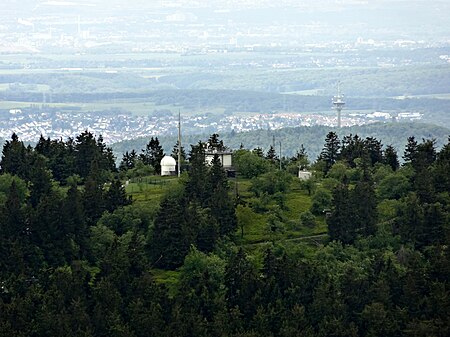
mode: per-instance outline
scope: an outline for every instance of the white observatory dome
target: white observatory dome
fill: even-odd
[[[163,157],[160,163],[161,167],[161,175],[163,176],[172,175],[175,173],[176,169],[176,162],[174,158],[166,155],[166,156]]]

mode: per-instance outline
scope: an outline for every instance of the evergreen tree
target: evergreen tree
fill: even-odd
[[[212,252],[219,237],[219,225],[217,222],[216,218],[211,215],[213,211],[206,208],[202,208],[195,203],[191,203],[188,208],[187,213],[188,217],[191,223],[195,223],[195,228],[197,228],[197,234],[195,244],[198,249],[203,252]]]
[[[447,143],[443,147],[437,156],[437,158],[433,168],[433,173],[434,187],[436,192],[445,192],[450,191],[450,174],[449,176],[450,168],[450,136]]]
[[[41,155],[33,153],[32,157],[30,173],[30,181],[31,185],[30,190],[30,204],[34,207],[38,204],[41,198],[49,194],[51,190],[51,175],[46,166],[46,159]]]
[[[425,204],[423,208],[424,210],[424,227],[420,234],[422,234],[419,240],[421,245],[425,246],[428,245],[435,245],[440,243],[443,244],[448,233],[446,233],[446,213],[441,204],[439,203],[435,203],[433,204]]]
[[[414,193],[410,193],[401,208],[399,209],[398,214],[396,221],[399,233],[401,237],[404,242],[419,243],[423,235],[424,225],[424,211],[416,194]]]
[[[242,313],[244,321],[250,319],[256,311],[257,304],[254,300],[256,291],[258,286],[256,270],[248,259],[242,248],[240,248],[238,252],[233,254],[229,259],[225,269],[225,285],[227,290],[226,295],[226,299],[229,309],[236,308]]]
[[[46,139],[44,138],[42,134],[41,134],[39,139],[34,149],[35,149],[36,152],[48,158],[50,156],[51,148],[51,141],[49,137]]]
[[[417,141],[416,141],[414,136],[410,136],[412,137],[408,137],[408,138],[403,157],[405,164],[409,163],[414,164],[417,154]]]
[[[264,158],[264,156],[263,149],[259,147],[258,147],[252,150],[254,151],[251,151],[259,157],[262,158]]]
[[[63,214],[65,227],[68,234],[78,248],[74,253],[77,254],[73,257],[81,259],[86,256],[88,251],[88,242],[87,242],[89,233],[86,224],[82,197],[83,197],[77,187],[76,182],[73,182],[69,187],[63,206]]]
[[[112,181],[110,186],[108,190],[105,194],[105,209],[112,212],[119,207],[125,206],[131,204],[131,201],[129,197],[127,197],[125,189],[120,180],[116,178]]]
[[[211,188],[209,184],[208,178],[208,167],[205,161],[206,154],[205,153],[205,147],[204,143],[200,142],[196,145],[192,145],[190,155],[190,166],[189,177],[187,182],[186,189],[189,199],[197,201],[201,206],[206,206],[211,194]]]
[[[27,178],[28,167],[27,166],[27,151],[22,141],[20,141],[17,135],[14,132],[11,137],[11,141],[7,140],[3,146],[1,162],[0,161],[1,169],[0,173],[9,173],[13,175],[17,175],[22,178]]]
[[[417,169],[425,168],[430,166],[436,161],[437,155],[435,146],[436,146],[436,139],[428,140],[423,139],[421,143],[417,145],[417,152],[416,161],[414,167]]]
[[[91,164],[96,158],[97,162],[99,158],[99,151],[97,147],[97,143],[95,139],[94,135],[86,130],[82,133],[76,137],[74,148],[75,161],[76,169],[76,173],[80,175],[80,177],[85,178],[89,175]]]
[[[172,150],[171,156],[177,161],[178,161],[178,149],[179,145],[178,139]],[[187,159],[185,150],[183,146],[181,146],[181,160],[183,163]]]
[[[119,170],[122,171],[127,171],[131,169],[135,168],[138,158],[137,154],[134,149],[130,152],[126,151],[123,155],[121,162],[119,165]]]
[[[37,204],[30,220],[32,233],[31,237],[33,242],[43,252],[44,256],[45,262],[54,267],[62,265],[67,262],[66,257],[70,257],[74,256],[73,247],[69,242],[69,236],[70,236],[63,220],[63,214],[61,211],[63,208],[63,201],[56,191],[50,191],[42,196]]]
[[[333,209],[331,214],[327,221],[330,240],[338,240],[345,244],[352,244],[356,238],[356,230],[354,222],[354,210],[351,199],[349,190],[347,184],[340,184],[333,190]]]
[[[364,147],[368,154],[370,159],[371,166],[373,167],[376,163],[380,163],[383,162],[383,158],[382,145],[381,141],[380,141],[373,137],[367,137],[364,141]]]
[[[157,137],[155,138],[152,137],[148,144],[146,146],[145,150],[142,150],[142,155],[141,153],[140,157],[144,164],[149,165],[151,165],[155,170],[157,174],[161,174],[161,168],[160,163],[162,159],[164,156],[164,152],[162,148]]]
[[[83,206],[85,211],[86,223],[90,226],[94,225],[101,216],[105,209],[104,200],[104,193],[103,184],[101,180],[100,173],[97,162],[94,161],[89,175],[87,177],[85,182],[85,186],[83,196]]]
[[[388,145],[385,150],[384,152],[383,159],[383,163],[390,166],[394,172],[395,171],[399,168],[399,162],[396,150],[394,148],[392,145]]]
[[[350,134],[349,136],[345,136],[342,141],[342,146],[341,151],[339,157],[343,160],[345,160],[350,167],[356,167],[355,158],[361,158],[365,149],[365,145],[363,140],[357,135],[353,136]],[[332,139],[330,133],[330,143],[329,147],[331,148],[336,145],[332,144],[337,141]],[[328,142],[325,146],[327,147]],[[335,160],[337,160],[337,156],[336,158]]]
[[[171,269],[179,267],[183,262],[185,257],[189,251],[190,245],[195,242],[195,238],[197,231],[194,227],[195,223],[189,222],[187,215],[187,201],[182,193],[173,193],[166,196],[162,201],[156,217],[153,231],[151,245],[153,264],[162,268]]]
[[[215,133],[211,135],[206,144],[208,151],[218,152],[226,150],[222,140],[219,140],[219,135]]]
[[[210,175],[212,189],[211,196],[208,205],[211,210],[211,212],[219,226],[219,231],[221,235],[232,235],[237,228],[237,221],[234,202],[230,198],[228,194],[228,186],[225,174],[220,165],[218,168],[222,169],[222,173],[218,173],[224,178],[219,180],[213,171],[214,167],[214,163]]]
[[[376,230],[377,216],[377,203],[374,189],[371,181],[363,180],[357,183],[353,191],[350,192],[354,210],[353,219],[353,225],[360,235],[366,236],[374,234]]]
[[[326,137],[324,146],[318,160],[322,160],[325,163],[324,172],[326,174],[338,159],[340,154],[339,149],[340,151],[340,142],[336,133],[334,132],[329,132]]]
[[[271,145],[265,157],[265,159],[269,160],[271,163],[275,163],[278,159],[276,152],[273,146]]]
[[[62,141],[54,140],[50,142],[50,150],[48,160],[48,167],[50,170],[54,179],[61,183],[66,183],[67,178],[72,175],[76,173],[75,168],[73,152],[70,151],[68,145]]]
[[[1,226],[0,230],[2,238],[7,238],[12,240],[19,237],[25,230],[25,217],[20,200],[19,194],[17,188],[16,182],[13,180],[10,187],[6,202],[3,208],[0,216]]]

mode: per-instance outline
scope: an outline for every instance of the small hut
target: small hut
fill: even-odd
[[[304,170],[299,170],[298,177],[301,180],[306,181],[304,180],[309,180],[312,176],[312,172]]]

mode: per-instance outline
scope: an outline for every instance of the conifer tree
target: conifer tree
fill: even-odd
[[[340,153],[340,159],[345,160],[350,167],[355,167],[356,165],[354,161],[357,158],[361,158],[363,154],[365,147],[364,141],[357,135],[353,136],[351,134],[344,137],[342,141],[342,145]]]
[[[41,134],[39,139],[34,149],[35,149],[36,152],[46,157],[48,157],[50,156],[51,146],[51,141],[49,137],[47,139],[42,136],[44,135]]]
[[[383,159],[383,163],[390,166],[394,172],[395,171],[399,168],[399,162],[398,158],[397,153],[392,145],[388,145],[385,150],[384,152]]]
[[[376,230],[377,215],[377,211],[376,207],[377,205],[375,193],[371,180],[362,180],[357,183],[353,191],[351,191],[351,197],[354,209],[353,222],[355,229],[360,235],[366,236],[374,234]]]
[[[13,239],[19,237],[25,229],[25,217],[20,200],[19,194],[17,189],[16,182],[13,180],[11,184],[5,205],[1,213],[0,218],[2,225],[0,230],[2,238],[8,238]]]
[[[222,186],[220,186],[213,191],[213,195],[210,200],[209,207],[215,219],[219,225],[219,231],[221,235],[232,235],[237,228],[237,219],[236,215],[233,201],[229,198],[228,194],[228,190]]]
[[[187,212],[187,201],[182,193],[171,193],[164,198],[160,205],[160,209],[157,214],[153,231],[151,248],[152,252],[152,263],[162,268],[171,269],[178,267],[183,263],[185,257],[189,251],[190,245],[195,242],[197,231],[195,227],[195,222],[188,222],[190,219],[186,216]]]
[[[119,207],[125,206],[131,204],[131,201],[129,197],[127,197],[125,189],[120,180],[116,178],[112,181],[110,186],[108,190],[105,194],[105,209],[112,212]]]
[[[1,168],[1,173],[9,173],[13,175],[17,175],[22,178],[27,178],[27,173],[28,169],[27,164],[27,151],[22,141],[20,141],[17,135],[13,132],[10,142],[8,139],[4,144],[2,152],[2,156],[0,164]]]
[[[443,192],[450,191],[450,173],[449,175],[450,169],[450,136],[447,143],[443,147],[437,156],[437,158],[433,168],[433,175],[434,185],[436,192]]]
[[[33,152],[30,170],[30,181],[31,185],[30,190],[30,204],[34,207],[39,203],[40,199],[50,193],[51,189],[51,179],[52,177],[46,166],[46,159],[41,155]]]
[[[144,164],[149,165],[151,165],[155,170],[157,174],[161,174],[161,168],[160,163],[162,159],[164,156],[164,152],[162,147],[159,142],[158,137],[154,138],[152,137],[151,139],[144,150],[142,150],[142,155],[141,153],[140,157]]]
[[[201,142],[196,145],[191,145],[190,160],[189,158],[190,165],[189,178],[187,182],[186,190],[189,198],[189,200],[196,200],[201,206],[206,206],[211,194],[211,190],[208,179],[208,168],[205,162],[205,144]]]
[[[76,182],[72,182],[67,192],[66,199],[65,197],[63,208],[64,225],[66,230],[79,248],[78,252],[74,252],[79,259],[80,259],[86,256],[88,251],[88,243],[87,243],[89,232],[87,228],[82,200],[82,195],[78,189]]]
[[[100,172],[98,166],[97,161],[94,160],[92,164],[90,173],[86,179],[84,191],[83,196],[83,206],[85,211],[86,223],[90,226],[94,225],[101,216],[105,209],[104,200],[104,193],[103,184],[100,176]]]
[[[410,136],[412,137],[408,137],[407,141],[407,145],[406,145],[403,157],[405,164],[406,164],[410,163],[414,165],[416,159],[417,153],[417,141],[416,141],[414,136]]]
[[[325,166],[324,171],[325,175],[329,171],[333,164],[338,160],[340,153],[340,142],[338,137],[335,132],[329,132],[326,137],[324,147],[318,159],[325,162]]]
[[[242,248],[240,248],[238,252],[233,254],[229,259],[225,271],[225,284],[227,289],[226,296],[227,304],[230,309],[237,307],[242,314],[244,320],[250,319],[256,311],[256,306],[254,302],[254,298],[257,287],[257,278],[256,271],[248,259]]]
[[[271,145],[269,148],[269,149],[266,154],[265,159],[270,161],[273,164],[275,164],[278,159],[276,152],[273,146]]]
[[[424,226],[424,211],[422,206],[416,194],[414,193],[410,193],[402,206],[399,210],[398,215],[396,222],[398,226],[399,233],[401,237],[404,242],[419,243],[423,234]]]
[[[376,163],[380,163],[383,161],[382,142],[373,137],[367,137],[364,141],[364,148],[367,153],[368,153],[370,160],[371,166],[373,167]]]
[[[264,157],[264,154],[262,148],[258,147],[254,149],[251,151],[259,157],[262,158]]]
[[[356,233],[354,221],[354,211],[348,187],[346,184],[340,184],[333,190],[333,209],[331,215],[327,220],[329,236],[331,240],[338,240],[345,244],[352,244],[356,238]]]
[[[173,147],[171,155],[177,162],[178,159],[178,143],[179,145],[178,139],[176,143]],[[183,146],[181,146],[181,160],[183,163],[187,159],[185,150]]]
[[[225,147],[222,140],[219,140],[219,135],[215,133],[211,135],[206,144],[208,150],[217,151],[224,151],[225,149]]]
[[[76,173],[80,175],[80,177],[85,178],[87,177],[90,171],[91,163],[96,159],[98,160],[99,155],[99,151],[97,147],[97,143],[93,134],[87,130],[82,133],[76,137],[74,148],[76,171]]]

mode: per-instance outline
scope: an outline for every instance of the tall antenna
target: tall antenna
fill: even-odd
[[[337,127],[340,128],[341,128],[341,112],[345,105],[344,97],[345,96],[341,94],[340,89],[340,80],[337,84],[337,95],[333,97],[332,101],[333,107],[337,112]]]
[[[182,176],[181,175],[181,113],[179,109],[178,124],[178,177]]]

